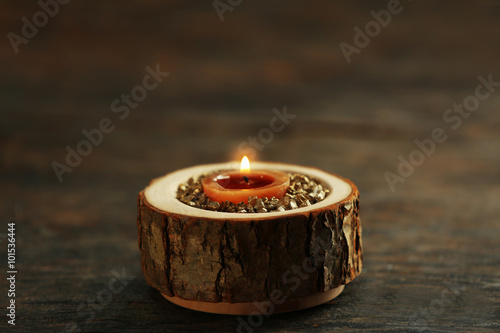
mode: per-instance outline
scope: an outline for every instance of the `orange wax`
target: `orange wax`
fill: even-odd
[[[285,194],[289,186],[289,178],[286,173],[275,171],[257,170],[250,172],[226,172],[215,174],[208,176],[202,180],[203,189],[205,194],[214,201],[222,202],[229,201],[236,204],[241,202],[248,203],[248,197],[255,196],[260,198],[265,197],[272,198],[270,197],[282,198]]]

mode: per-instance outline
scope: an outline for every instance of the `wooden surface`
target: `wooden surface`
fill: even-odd
[[[284,2],[244,1],[220,21],[210,1],[187,5],[182,1],[70,2],[15,55],[6,37],[9,32],[20,33],[23,15],[31,18],[39,9],[37,2],[3,2],[0,14],[3,37],[0,52],[0,168],[0,208],[2,213],[0,286],[2,307],[7,306],[5,271],[7,221],[17,221],[17,324],[14,330],[2,315],[0,332],[61,332],[74,323],[83,332],[236,332],[240,323],[237,317],[196,313],[171,304],[145,282],[140,267],[136,225],[136,195],[151,179],[184,167],[229,160],[240,143],[269,125],[274,108],[298,115],[259,152],[259,159],[318,167],[354,180],[360,191],[360,214],[363,227],[364,271],[330,304],[295,313],[270,315],[254,332],[309,332],[364,331],[495,332],[500,330],[500,162],[500,91],[493,92],[455,131],[442,118],[446,110],[475,92],[480,74],[500,82],[500,2],[404,1],[402,11],[348,64],[339,47],[340,42],[353,43],[355,25],[362,27],[372,19],[369,11],[386,9],[387,1],[336,5],[331,2]],[[64,162],[66,145],[74,147],[83,139],[82,130],[95,128],[103,118],[111,118],[116,127],[60,184],[50,165],[54,161]],[[443,128],[449,137],[392,193],[384,177],[384,171],[397,172],[399,154],[406,158],[416,147],[414,140],[428,138],[436,127]],[[143,81],[147,66],[157,66],[171,74],[121,121],[111,110],[111,103]],[[136,277],[121,291],[113,278],[112,270]],[[87,306],[99,296],[106,305]]]

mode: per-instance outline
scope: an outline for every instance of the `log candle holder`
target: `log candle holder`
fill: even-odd
[[[183,307],[204,312],[239,315],[267,312],[280,313],[308,308],[330,301],[341,293],[345,285],[354,279],[362,270],[361,226],[358,213],[359,203],[359,193],[352,181],[312,168],[285,164],[254,162],[252,168],[292,172],[309,176],[320,180],[331,192],[325,199],[310,206],[281,212],[251,213],[234,213],[216,212],[188,206],[177,199],[176,194],[179,184],[205,173],[234,168],[235,164],[215,164],[198,166],[180,170],[154,180],[138,195],[138,238],[141,255],[141,265],[147,283],[161,292],[166,299]]]

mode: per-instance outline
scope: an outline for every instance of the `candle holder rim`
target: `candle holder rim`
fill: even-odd
[[[331,193],[323,200],[310,206],[279,212],[251,213],[235,213],[211,211],[190,206],[183,203],[176,198],[176,194],[179,184],[185,181],[194,175],[202,174],[205,172],[213,172],[226,169],[228,170],[235,169],[236,162],[223,163],[207,164],[195,166],[177,170],[152,180],[148,186],[144,189],[144,194],[148,204],[160,211],[167,211],[182,216],[198,217],[206,219],[219,220],[223,221],[228,220],[240,220],[244,222],[260,220],[268,220],[281,217],[287,217],[306,213],[310,211],[315,211],[328,210],[333,205],[341,205],[349,201],[356,188],[353,182],[336,174],[327,172],[315,167],[304,166],[289,164],[270,162],[252,162],[252,170],[256,170],[270,168],[278,168],[278,171],[303,173],[302,174],[318,178],[324,184],[330,187]],[[157,192],[162,189],[167,191],[162,196]],[[179,181],[172,181],[178,178],[182,179]],[[331,185],[332,180],[336,186]],[[168,209],[162,209],[162,207],[168,207]],[[153,196],[153,200],[149,199]]]

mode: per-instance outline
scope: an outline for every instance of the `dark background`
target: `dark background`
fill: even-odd
[[[15,53],[7,36],[11,32],[21,35],[24,15],[31,21],[41,7],[35,2],[3,1],[1,5],[0,92],[0,205],[3,221],[1,233],[1,308],[7,306],[6,262],[7,222],[17,221],[17,319],[15,329],[0,318],[0,331],[63,331],[73,323],[83,332],[153,332],[237,331],[237,317],[198,313],[172,305],[146,284],[140,268],[136,226],[136,195],[151,179],[184,167],[233,159],[239,144],[269,125],[273,107],[298,116],[258,154],[258,159],[318,167],[354,180],[361,192],[361,219],[363,224],[364,270],[336,300],[314,309],[268,317],[255,332],[340,331],[498,331],[500,327],[500,236],[499,215],[500,91],[495,91],[456,131],[443,121],[444,111],[474,93],[480,75],[500,82],[500,1],[401,1],[403,10],[348,63],[338,45],[343,42],[353,44],[355,26],[362,28],[373,19],[369,11],[387,9],[387,1],[355,1],[347,3],[292,1],[275,3],[244,0],[220,20],[211,2],[151,1],[73,1],[59,7],[59,12]],[[392,192],[383,176],[386,171],[397,173],[399,154],[406,158],[416,147],[413,140],[429,138],[434,128],[443,128],[449,138]],[[75,148],[84,137],[81,130],[96,128],[103,117],[111,119],[116,128],[59,183],[50,163],[65,163],[66,145]],[[147,66],[157,66],[171,74],[121,121],[111,110],[110,103],[143,82]],[[136,277],[104,307],[88,308],[112,278],[112,269]],[[442,295],[451,289],[455,296],[453,302],[442,302]]]

